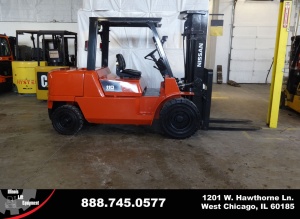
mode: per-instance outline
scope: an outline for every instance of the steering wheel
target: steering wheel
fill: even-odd
[[[148,57],[150,57],[153,58],[151,60],[155,60],[155,57],[153,56],[155,52],[157,51],[157,49],[154,50],[148,54],[143,58],[148,59]],[[150,59],[149,59],[150,60]]]
[[[148,54],[143,58],[151,60],[155,62],[158,60],[154,57],[156,56],[152,56],[155,54],[154,53],[158,50],[156,49],[154,50]],[[163,45],[167,40],[168,36],[163,36],[161,40],[161,44]],[[149,57],[153,58],[151,59],[147,58]],[[154,43],[155,41],[153,37]]]

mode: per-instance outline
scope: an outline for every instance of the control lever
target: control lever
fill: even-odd
[[[168,37],[169,36],[163,36],[161,40],[162,45],[167,41]]]

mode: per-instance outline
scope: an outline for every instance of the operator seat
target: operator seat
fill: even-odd
[[[116,57],[117,61],[116,68],[116,74],[121,77],[128,78],[140,78],[141,76],[141,72],[137,70],[130,69],[126,69],[126,64],[124,58],[122,54],[117,54]]]

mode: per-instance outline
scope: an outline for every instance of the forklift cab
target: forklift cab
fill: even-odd
[[[0,34],[0,92],[5,91],[11,91],[13,83],[12,82],[12,68],[11,63],[15,58],[14,49],[15,41],[15,37],[11,37],[7,36],[4,34]]]
[[[47,79],[47,75],[49,71],[57,68],[69,68],[77,66],[76,59],[77,61],[77,33],[63,30],[16,30],[16,61],[12,62],[13,72],[13,80],[15,91],[20,94],[36,94],[38,100],[47,100],[47,92],[48,88]],[[26,41],[31,40],[33,46],[22,45],[26,39]]]
[[[173,78],[173,74],[166,55],[163,49],[163,44],[167,38],[165,35],[162,39],[160,39],[156,28],[161,27],[161,18],[147,18],[125,17],[90,17],[90,25],[88,45],[88,53],[87,70],[95,70],[96,56],[96,52],[97,36],[99,33],[101,40],[101,50],[102,54],[101,63],[101,67],[108,67],[109,45],[109,34],[110,28],[117,27],[141,27],[150,28],[152,32],[153,36],[153,40],[156,47],[154,51],[145,56],[145,59],[149,59],[153,61],[158,64],[157,69],[161,69],[160,72]],[[137,77],[143,74],[127,69],[126,68],[126,62],[124,59],[122,54],[117,54],[116,58],[117,60],[117,75],[124,77]],[[154,55],[155,52],[158,52],[160,58],[156,59]]]

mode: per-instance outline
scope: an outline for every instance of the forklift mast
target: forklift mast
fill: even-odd
[[[185,75],[186,83],[192,83],[192,82],[196,83],[203,78],[204,74],[205,57],[206,45],[207,29],[208,15],[207,11],[184,11],[179,14],[179,19],[185,20],[184,27],[183,37],[186,38],[185,65]]]
[[[185,67],[185,72],[184,83],[188,86],[185,86],[184,91],[189,91],[194,92],[194,95],[189,97],[199,110],[202,117],[202,129],[208,129],[209,124],[210,110],[211,105],[212,83],[213,71],[205,68],[205,60],[206,48],[208,15],[208,11],[198,10],[192,10],[188,11],[184,11],[180,12],[178,19],[185,20],[184,27],[184,31],[182,35],[185,42],[185,55],[184,59]]]

